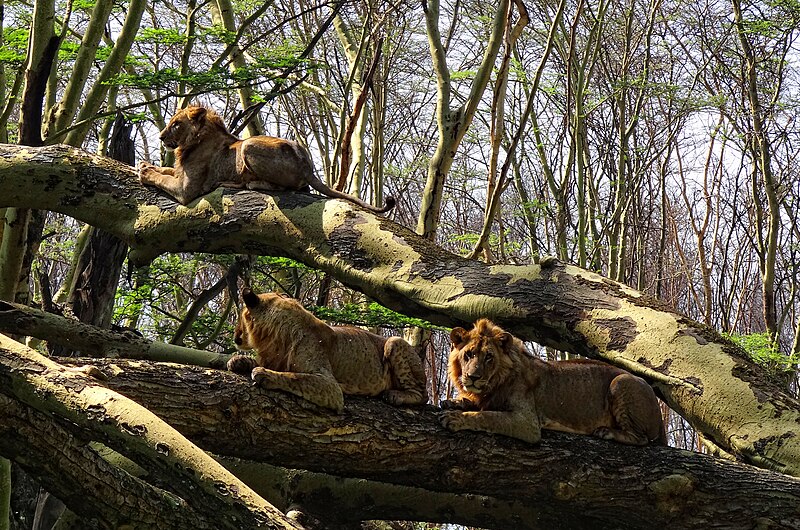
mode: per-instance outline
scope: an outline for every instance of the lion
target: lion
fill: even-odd
[[[395,206],[394,198],[388,197],[383,207],[375,207],[357,198],[328,187],[314,174],[313,164],[308,150],[296,142],[269,136],[255,136],[242,140],[228,132],[222,120],[214,111],[201,106],[190,106],[176,112],[168,124],[160,133],[160,139],[167,148],[175,150],[175,168],[160,167],[141,161],[138,169],[141,183],[155,186],[167,192],[184,206],[219,187],[271,191],[305,191],[310,187],[329,197],[347,200],[376,213],[385,213]]]
[[[459,392],[459,399],[442,402],[442,408],[449,409],[441,413],[440,422],[451,431],[474,430],[505,435],[533,443],[540,442],[542,429],[591,435],[629,445],[644,445],[653,442],[666,446],[666,437],[659,404],[653,390],[644,380],[621,369],[593,360],[575,360],[548,362],[536,358],[529,353],[521,341],[487,319],[479,319],[470,331],[455,327],[451,333],[452,348],[449,358],[449,377]]]
[[[236,347],[241,350],[255,349],[256,357],[237,355],[228,360],[227,370],[244,375],[250,374],[254,383],[268,389],[275,389],[292,393],[320,406],[341,412],[344,404],[343,394],[367,396],[381,396],[392,405],[421,405],[427,402],[427,380],[421,360],[410,345],[400,337],[386,338],[356,327],[346,326],[330,326],[317,318],[294,299],[275,293],[256,294],[247,288],[242,291],[243,308],[235,329],[234,340]]]

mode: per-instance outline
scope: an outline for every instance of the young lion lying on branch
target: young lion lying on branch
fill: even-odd
[[[480,319],[470,331],[455,327],[450,334],[453,346],[449,359],[449,377],[459,391],[460,400],[442,402],[442,408],[459,409],[465,411],[449,410],[441,414],[442,425],[452,430],[476,430],[505,435],[533,443],[539,442],[542,429],[592,435],[630,445],[644,445],[653,442],[666,446],[666,437],[659,405],[652,389],[644,380],[623,370],[597,361],[585,360],[546,362],[531,356],[521,341],[488,320]]]
[[[183,205],[187,205],[195,199],[210,192],[218,187],[239,188],[268,191],[295,191],[306,190],[309,186],[328,197],[344,199],[377,213],[388,212],[395,204],[393,197],[387,197],[385,205],[381,208],[373,206],[357,198],[328,187],[314,174],[312,160],[307,150],[297,142],[269,136],[256,136],[241,140],[228,132],[221,118],[212,110],[197,106],[190,106],[177,112],[159,136],[166,147],[175,150],[175,168],[160,167],[144,162],[139,163],[140,182],[153,185],[167,192]]]
[[[382,395],[387,402],[396,405],[421,405],[427,401],[427,380],[420,358],[408,343],[399,337],[386,338],[355,327],[345,326],[330,326],[317,318],[295,300],[275,293],[256,294],[245,288],[242,293],[244,305],[235,330],[234,342],[240,350],[255,349],[256,358],[245,355],[233,356],[228,363],[228,370],[250,376],[255,383],[269,389],[283,390],[301,397],[318,405],[341,412],[344,404],[343,394],[370,396]]]

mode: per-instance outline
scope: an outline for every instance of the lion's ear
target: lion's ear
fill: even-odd
[[[186,110],[189,117],[191,121],[199,121],[206,117],[207,111],[206,107],[201,107],[190,107]]]
[[[466,336],[467,332],[464,328],[456,327],[451,330],[450,337],[452,343],[455,348],[458,348],[467,341]]]
[[[257,307],[260,301],[258,295],[253,292],[248,288],[243,288],[241,296],[243,301],[246,306],[251,309]]]
[[[505,331],[502,331],[495,337],[502,348],[507,349],[513,342],[513,336],[509,333]]]

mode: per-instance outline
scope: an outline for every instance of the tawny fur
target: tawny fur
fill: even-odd
[[[140,182],[153,185],[167,192],[184,206],[221,186],[231,188],[242,188],[267,191],[290,191],[307,190],[309,186],[326,196],[347,200],[377,213],[386,212],[394,206],[394,200],[390,197],[383,208],[375,207],[357,198],[329,188],[315,176],[311,158],[307,150],[297,142],[269,136],[256,136],[241,140],[228,132],[221,118],[212,110],[197,105],[178,110],[159,136],[166,148],[175,149],[175,168],[160,167],[144,162],[139,165]]]
[[[449,377],[459,392],[459,399],[442,403],[443,408],[458,409],[442,412],[441,423],[451,430],[475,430],[506,435],[534,443],[540,441],[542,429],[592,435],[630,445],[645,445],[652,442],[665,445],[666,439],[660,408],[652,388],[642,379],[623,370],[597,361],[581,360],[546,362],[531,356],[521,341],[486,319],[480,319],[470,331],[455,327],[451,333],[452,348],[449,358]]]
[[[242,296],[245,305],[236,326],[234,340],[238,348],[243,350],[254,349],[256,358],[242,355],[233,357],[228,364],[229,370],[239,373],[250,374],[254,382],[267,388],[290,392],[318,405],[338,411],[343,409],[343,394],[370,396],[381,396],[390,403],[397,405],[420,405],[427,401],[427,380],[420,358],[409,344],[399,337],[385,338],[358,328],[346,326],[329,326],[302,307],[296,300],[273,293],[255,294],[245,289]]]

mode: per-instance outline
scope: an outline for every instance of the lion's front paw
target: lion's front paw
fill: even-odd
[[[439,405],[441,409],[446,410],[467,410],[470,408],[467,403],[463,400],[459,399],[453,400],[447,400],[441,401]]]
[[[251,376],[254,385],[261,386],[265,388],[272,388],[271,382],[273,381],[274,377],[272,372],[262,367],[256,367],[252,369]]]
[[[463,413],[456,411],[444,411],[439,414],[439,420],[441,425],[452,431],[459,431],[467,428]]]
[[[252,370],[257,366],[256,361],[253,357],[246,355],[235,355],[228,360],[227,365],[227,369],[232,372],[242,375],[246,375],[251,374]]]
[[[142,184],[148,184],[152,183],[149,173],[155,166],[149,163],[143,161],[137,166],[139,179]]]
[[[597,428],[593,431],[592,435],[601,439],[610,440],[614,439],[613,433],[612,433],[610,428],[605,426]]]
[[[396,406],[404,404],[403,398],[403,393],[399,391],[395,390],[388,390],[383,393],[381,397],[388,403]]]

